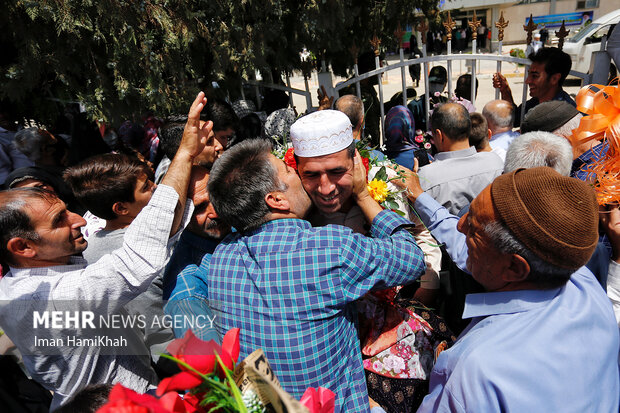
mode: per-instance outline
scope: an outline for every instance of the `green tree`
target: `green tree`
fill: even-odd
[[[113,122],[137,116],[149,109],[160,115],[185,112],[187,104],[198,89],[208,89],[214,79],[234,93],[240,90],[240,79],[250,77],[258,70],[265,74],[290,72],[302,68],[298,52],[305,46],[316,55],[339,68],[350,67],[354,60],[350,48],[369,49],[369,41],[375,33],[386,42],[395,42],[393,33],[398,23],[412,22],[417,8],[427,11],[435,8],[438,0],[304,0],[192,0],[186,1],[153,0],[5,0],[0,22],[0,98],[8,100],[19,114],[45,122],[50,121],[62,109],[62,102],[82,102],[91,118]]]

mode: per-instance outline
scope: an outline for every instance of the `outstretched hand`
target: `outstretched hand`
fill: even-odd
[[[334,99],[334,97],[332,97],[328,96],[326,91],[323,85],[322,84],[318,90],[317,88],[317,92],[319,103],[318,111],[319,110],[331,109]]]
[[[200,114],[207,102],[204,92],[200,92],[192,104],[189,111],[187,121],[184,130],[182,139],[177,152],[188,156],[192,159],[199,155],[205,147],[213,126],[213,122],[209,121],[201,125],[200,118]]]
[[[414,159],[414,167],[413,171],[407,168],[402,166],[398,166],[397,171],[404,179],[404,183],[402,179],[395,179],[391,181],[394,185],[402,189],[405,189],[408,198],[411,202],[415,202],[417,198],[424,192],[421,186],[419,177],[418,172],[419,168],[419,164],[418,159]]]

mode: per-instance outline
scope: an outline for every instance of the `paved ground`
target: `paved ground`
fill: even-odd
[[[495,90],[492,86],[492,76],[496,69],[496,61],[479,61],[476,76],[480,84],[475,106],[480,112],[485,103],[495,98]],[[512,90],[515,103],[521,103],[522,95],[524,67],[518,67],[514,64],[502,62],[502,72],[507,78]],[[390,100],[391,96],[402,89],[400,70],[396,69],[387,73],[383,78],[383,87],[384,101]],[[452,67],[453,83],[453,88],[457,79],[461,74],[468,73],[464,61],[454,62]],[[318,87],[318,80],[315,72],[309,82],[309,86],[312,93],[313,105],[318,106],[316,91]],[[306,109],[305,97],[298,95],[294,95],[294,104],[300,113]],[[295,88],[304,89],[303,77],[294,75],[291,79],[291,86]],[[566,84],[564,88],[570,95],[575,95],[580,88],[579,82],[571,82],[570,86]],[[508,55],[511,48],[518,47],[525,50],[525,45],[512,45],[503,48],[503,55]],[[388,56],[388,65],[398,61],[398,56]],[[421,80],[420,85],[416,90],[419,96],[425,91]],[[414,86],[407,72],[407,86]],[[334,76],[333,82],[334,84],[345,79]]]

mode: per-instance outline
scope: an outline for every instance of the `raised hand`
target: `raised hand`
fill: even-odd
[[[200,114],[207,102],[204,92],[200,92],[192,104],[188,114],[188,119],[184,129],[183,135],[177,154],[186,155],[192,159],[200,154],[205,147],[209,135],[210,135],[213,125],[211,121],[205,122],[201,127]]]
[[[323,85],[322,86],[321,84],[320,89],[317,89],[317,93],[319,102],[319,105],[318,110],[330,109],[332,106],[334,99],[334,97],[332,97],[328,96],[326,91]]]

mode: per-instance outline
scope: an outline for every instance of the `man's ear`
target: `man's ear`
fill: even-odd
[[[34,258],[36,255],[36,250],[34,241],[19,237],[15,237],[10,239],[7,243],[7,250],[12,254],[17,257],[24,258]]]
[[[439,144],[440,146],[443,142],[444,137],[440,129],[435,129],[433,134],[433,138],[436,146]]]
[[[290,203],[286,198],[283,192],[276,191],[268,193],[265,197],[265,201],[270,208],[275,212],[290,212]]]
[[[551,84],[555,86],[559,86],[560,84],[561,73],[556,73],[552,75],[551,76],[549,79]]]
[[[118,202],[114,203],[112,207],[112,211],[118,216],[123,216],[128,214],[129,212],[124,202]]]
[[[502,273],[502,278],[507,282],[513,282],[513,283],[526,281],[527,277],[528,277],[530,272],[530,268],[529,264],[522,256],[515,254],[511,254],[509,258],[510,260],[507,266]]]

